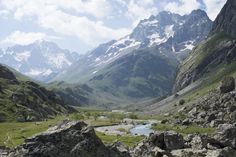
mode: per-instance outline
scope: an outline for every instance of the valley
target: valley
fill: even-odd
[[[28,44],[11,46],[7,48],[0,49],[0,157],[142,157],[236,157],[236,33],[235,29],[236,19],[236,0],[227,0],[214,20],[209,19],[210,14],[204,7],[194,10],[184,15],[164,10],[139,21],[130,33],[118,39],[103,43],[83,54],[60,48],[56,43],[44,40],[38,40]]]

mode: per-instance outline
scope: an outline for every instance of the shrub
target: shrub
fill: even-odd
[[[179,105],[184,105],[185,101],[186,100],[182,99],[179,101]]]

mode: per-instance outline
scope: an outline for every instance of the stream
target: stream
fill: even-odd
[[[154,122],[150,121],[149,121],[145,124],[136,124],[138,125],[130,124],[121,124],[112,126],[108,126],[100,127],[95,128],[96,131],[102,132],[106,134],[119,135],[123,135],[127,134],[128,131],[130,135],[142,135],[149,136],[150,133],[154,132],[154,130],[150,128]],[[125,131],[120,131],[122,130],[127,130]]]

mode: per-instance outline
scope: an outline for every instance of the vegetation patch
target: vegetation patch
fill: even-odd
[[[203,134],[212,134],[216,131],[215,130],[214,128],[205,128],[198,126],[193,125],[191,126],[184,126],[168,124],[158,124],[154,126],[152,126],[153,131],[154,130],[159,131],[175,131],[182,134],[192,134],[196,133]]]
[[[124,143],[126,146],[131,147],[132,147],[137,144],[146,137],[144,136],[123,136],[111,135],[107,135],[103,133],[99,132],[96,132],[97,136],[106,144],[111,144],[117,141]]]

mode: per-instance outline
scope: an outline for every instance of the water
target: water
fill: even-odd
[[[133,128],[130,130],[130,133],[133,135],[142,135],[149,136],[150,132],[151,133],[155,131],[151,129],[151,125],[153,124],[149,123],[148,124],[142,125],[137,125]]]

